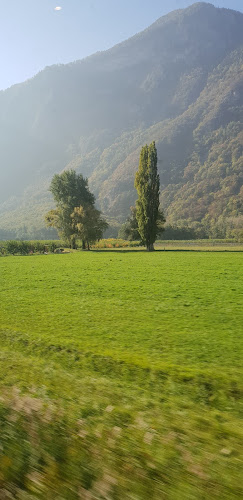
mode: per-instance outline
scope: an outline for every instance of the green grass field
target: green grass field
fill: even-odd
[[[8,491],[11,498],[24,499],[133,499],[175,500],[236,499],[241,498],[240,480],[242,472],[240,450],[240,403],[242,375],[242,252],[167,252],[117,251],[80,252],[62,255],[7,256],[0,259],[0,383],[1,389],[0,412],[1,433],[0,440],[0,493]]]

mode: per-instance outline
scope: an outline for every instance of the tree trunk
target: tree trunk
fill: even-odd
[[[154,251],[154,245],[155,244],[151,243],[147,245],[147,251]]]
[[[85,242],[86,241],[82,240],[82,248],[84,251],[86,247],[85,246]]]
[[[77,248],[76,245],[76,238],[75,237],[71,237],[70,244],[70,248],[72,249],[76,249]]]

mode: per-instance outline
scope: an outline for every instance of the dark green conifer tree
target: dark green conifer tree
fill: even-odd
[[[154,140],[150,145],[146,145],[141,149],[139,167],[135,177],[135,187],[138,193],[138,199],[136,202],[136,214],[138,225],[138,229],[143,242],[149,251],[154,250],[154,243],[159,232],[161,232],[161,229],[165,221],[163,213],[159,208],[160,181],[157,169],[157,152]]]

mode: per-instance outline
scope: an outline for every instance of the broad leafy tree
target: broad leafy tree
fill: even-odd
[[[101,217],[101,212],[91,205],[86,205],[86,207],[81,206],[75,207],[73,212],[71,215],[72,223],[74,231],[82,241],[83,245],[83,249],[87,248],[89,251],[90,247],[90,244],[97,240],[101,239],[103,233],[108,226],[107,222]]]
[[[73,215],[75,213],[75,209],[80,209],[81,206],[86,216],[85,220],[87,225],[88,215],[90,216],[89,225],[92,225],[92,220],[94,223],[94,214],[96,210],[94,207],[95,199],[94,195],[89,191],[88,184],[88,180],[84,178],[81,174],[77,174],[74,170],[69,170],[54,176],[51,182],[50,189],[56,203],[57,208],[48,212],[45,217],[46,223],[48,226],[55,227],[61,237],[67,240],[72,248],[76,248],[76,239],[80,237],[80,232],[77,225],[74,224]],[[83,247],[85,247],[85,243],[83,239]]]
[[[135,177],[135,185],[138,195],[138,199],[136,202],[136,215],[139,233],[143,242],[149,251],[154,250],[154,243],[158,234],[161,232],[165,220],[162,212],[159,207],[160,205],[159,197],[160,191],[160,182],[157,167],[157,152],[154,140],[150,145],[146,145],[141,149],[139,167]]]
[[[132,206],[130,208],[130,214],[126,221],[121,227],[118,234],[118,237],[130,241],[141,240],[141,238],[138,229],[138,225],[136,215],[136,207]]]

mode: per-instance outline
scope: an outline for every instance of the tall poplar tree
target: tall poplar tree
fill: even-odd
[[[137,189],[138,199],[136,202],[136,216],[138,224],[138,229],[143,242],[149,251],[154,250],[154,243],[159,232],[161,232],[163,224],[165,221],[163,213],[159,208],[160,181],[157,169],[157,152],[154,140],[150,145],[146,145],[141,149],[139,167],[135,177],[135,188]]]

